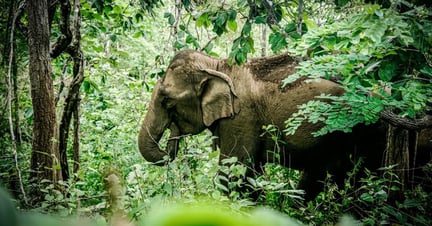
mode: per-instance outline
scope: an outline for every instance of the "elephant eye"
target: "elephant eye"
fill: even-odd
[[[174,99],[173,99],[169,97],[165,96],[162,101],[162,106],[168,109],[173,108],[175,106],[175,102]]]

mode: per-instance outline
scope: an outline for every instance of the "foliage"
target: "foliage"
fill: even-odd
[[[423,7],[416,7],[409,11],[400,13],[392,9],[382,9],[377,5],[367,5],[362,13],[355,15],[350,18],[312,30],[303,36],[302,40],[291,45],[289,50],[308,59],[300,63],[296,74],[285,79],[285,84],[295,81],[300,77],[315,79],[321,78],[334,80],[342,84],[346,92],[344,96],[340,97],[320,96],[320,101],[313,101],[299,107],[299,111],[287,121],[287,133],[291,135],[301,123],[306,120],[313,123],[326,122],[326,126],[315,134],[320,135],[336,130],[348,131],[355,125],[359,123],[367,124],[376,122],[379,118],[379,113],[385,109],[391,109],[402,117],[408,117],[413,119],[420,118],[432,110],[432,65],[430,61],[432,40],[431,29],[432,24],[430,20],[431,11]]]

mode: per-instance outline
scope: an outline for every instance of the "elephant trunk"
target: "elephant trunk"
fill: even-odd
[[[177,147],[177,145],[169,144],[167,150],[162,150],[159,145],[159,142],[165,130],[170,126],[171,122],[168,111],[162,107],[162,100],[157,94],[159,83],[155,87],[149,109],[142,124],[139,134],[138,139],[138,146],[140,151],[142,155],[147,161],[158,164],[163,164],[164,156],[169,155],[171,151],[172,147]],[[173,141],[169,141],[169,143],[178,142],[174,140]]]

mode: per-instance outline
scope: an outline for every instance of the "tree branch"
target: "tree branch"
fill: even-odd
[[[419,130],[432,127],[432,115],[426,115],[423,117],[419,119],[411,119],[402,117],[394,113],[390,110],[385,110],[381,112],[381,118],[392,125],[396,127],[398,127],[410,130]]]
[[[52,58],[56,58],[57,57],[63,52],[64,52],[71,42],[72,40],[72,34],[69,23],[70,11],[71,6],[69,0],[60,0],[61,2],[60,11],[61,17],[59,26],[60,28],[61,34],[58,38],[56,42],[52,45],[51,52],[50,54]]]

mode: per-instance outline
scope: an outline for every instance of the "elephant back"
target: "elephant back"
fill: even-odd
[[[296,67],[298,63],[294,58],[287,54],[283,54],[275,56],[260,58],[254,58],[245,66],[249,68],[255,80],[260,80],[280,84],[283,79],[290,75],[294,74],[296,71]]]

